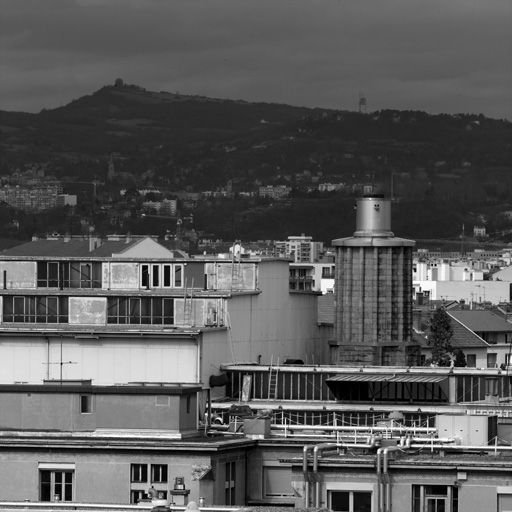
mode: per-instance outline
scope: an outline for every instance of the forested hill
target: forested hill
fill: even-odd
[[[405,236],[432,237],[437,228],[439,236],[454,236],[460,229],[460,222],[490,222],[490,229],[500,229],[498,212],[512,208],[507,202],[512,195],[512,124],[504,120],[490,119],[478,114],[432,115],[424,112],[387,110],[363,114],[354,111],[314,109],[267,103],[254,103],[148,91],[136,86],[120,85],[103,87],[62,107],[34,114],[0,111],[0,174],[5,175],[34,164],[44,164],[47,173],[61,178],[103,181],[113,195],[116,187],[143,187],[153,185],[169,192],[182,190],[197,191],[222,189],[229,181],[232,192],[255,191],[259,185],[288,185],[293,189],[290,202],[278,205],[236,204],[236,217],[255,230],[246,232],[248,236],[263,235],[262,226],[269,224],[268,237],[306,231],[325,240],[353,230],[352,219],[345,224],[345,207],[336,216],[336,205],[348,202],[367,183],[389,192],[393,182],[393,193],[400,201],[396,208],[395,231]],[[196,228],[211,231],[217,226],[219,235],[236,236],[239,229],[232,220],[214,218],[204,204],[197,213]],[[317,193],[319,183],[344,183],[342,195]],[[114,155],[116,181],[109,184],[107,178],[108,160]],[[423,211],[432,209],[451,220],[447,223],[441,223]],[[272,220],[275,213],[282,221],[282,228]],[[310,219],[322,215],[322,224]],[[225,215],[234,216],[231,204]],[[299,217],[309,225],[301,227],[298,222]]]

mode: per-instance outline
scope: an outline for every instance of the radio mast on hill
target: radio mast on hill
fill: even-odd
[[[359,113],[363,113],[366,114],[367,112],[367,99],[364,94],[360,92],[359,94],[358,109]]]

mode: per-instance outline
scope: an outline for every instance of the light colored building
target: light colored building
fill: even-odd
[[[448,300],[464,301],[468,304],[487,302],[497,304],[511,301],[511,283],[507,281],[454,281],[450,280],[442,281],[420,280],[413,281],[414,294],[420,293],[427,294],[431,300]]]
[[[207,383],[225,361],[268,361],[322,352],[323,348],[318,336],[316,294],[294,294],[289,291],[288,261],[278,259],[248,258],[235,263],[228,259],[179,257],[150,238],[124,238],[102,241],[96,238],[86,240],[67,237],[51,240],[36,240],[5,251],[0,258],[0,341],[0,355],[4,363],[0,369],[0,383],[24,382],[39,383],[46,379],[91,379],[95,384],[108,385],[130,382],[158,382]]]
[[[291,258],[294,263],[308,263],[319,262],[320,259],[323,253],[323,242],[315,242],[311,236],[306,236],[303,234],[299,236],[289,236],[286,241],[275,241],[275,252],[276,256],[281,257]]]
[[[77,206],[77,197],[76,195],[68,194],[59,194],[57,197],[56,206],[60,207],[67,206]]]

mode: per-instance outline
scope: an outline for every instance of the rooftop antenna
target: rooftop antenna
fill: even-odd
[[[461,240],[461,247],[460,251],[461,253],[461,257],[463,257],[464,253],[464,246],[465,230],[465,226],[463,222],[462,227],[462,231],[460,236]]]
[[[363,93],[361,91],[359,94],[358,108],[358,112],[366,114],[367,112],[367,99]]]

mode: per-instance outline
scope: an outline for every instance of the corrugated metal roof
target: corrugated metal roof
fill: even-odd
[[[337,375],[326,379],[326,383],[335,382],[393,382],[426,383],[438,383],[447,379],[447,376],[443,375],[434,375],[402,374],[376,374],[360,373],[358,374],[349,374]]]
[[[335,312],[334,303],[334,293],[328,293],[318,297],[317,307],[318,305],[318,323],[325,325],[334,325]]]

